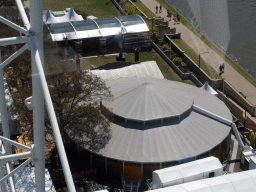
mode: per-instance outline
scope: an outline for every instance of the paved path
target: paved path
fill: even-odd
[[[233,150],[232,152],[231,163],[230,163],[228,172],[234,172],[234,167],[236,162],[236,158],[238,149],[238,143],[234,135],[231,135],[231,138],[234,142]]]
[[[181,39],[185,42],[194,50],[199,54],[199,53],[206,52],[211,52],[207,54],[201,54],[201,58],[202,58],[207,62],[218,72],[219,72],[219,68],[220,64],[225,63],[225,78],[237,91],[242,92],[247,96],[247,100],[250,102],[254,105],[256,105],[256,88],[227,63],[226,63],[222,57],[221,57],[210,48],[185,26],[182,23],[178,24],[174,24],[173,20],[169,21],[170,20],[167,16],[167,10],[164,8],[162,8],[162,12],[156,14],[157,16],[161,15],[164,19],[164,20],[169,22],[169,25],[172,29],[172,27],[176,27],[176,29],[177,33],[181,33]],[[156,13],[156,6],[157,4],[159,8],[160,7],[159,3],[155,0],[141,0],[141,2],[145,4],[152,12]]]

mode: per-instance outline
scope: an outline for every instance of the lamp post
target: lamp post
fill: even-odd
[[[155,17],[153,17],[152,20],[152,33],[154,37],[153,29],[154,21]]]
[[[200,67],[200,55],[203,54],[210,53],[208,52],[202,52],[204,53],[199,53],[199,69]]]

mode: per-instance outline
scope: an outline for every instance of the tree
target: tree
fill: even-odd
[[[58,46],[52,41],[46,26],[44,26],[44,42],[45,64],[45,72],[47,76],[47,80],[60,129],[65,142],[67,140],[67,135],[65,130],[75,130],[77,134],[82,135],[86,137],[85,143],[89,144],[108,136],[110,132],[109,126],[109,122],[100,112],[99,102],[102,98],[107,100],[112,98],[111,92],[109,90],[104,81],[86,71],[77,71],[73,62],[68,59],[64,60],[59,53],[63,51],[64,47]],[[32,95],[31,60],[30,55],[30,51],[26,51],[17,59],[8,65],[5,69],[5,75],[7,78],[15,103],[15,107],[12,108],[11,111],[19,114],[19,118],[23,126],[22,130],[32,141],[33,135],[33,123],[32,111],[29,111],[24,102],[26,98]],[[47,134],[53,135],[49,119],[46,111],[45,120],[45,130]],[[11,53],[11,51],[6,51],[3,60],[7,58]],[[16,51],[21,45],[14,47],[14,51]],[[6,34],[0,33],[1,38]],[[10,36],[17,36],[17,34],[13,34]]]
[[[124,11],[128,13],[128,15],[133,15],[140,14],[140,13],[136,8],[136,7],[129,3],[126,3],[124,7]]]

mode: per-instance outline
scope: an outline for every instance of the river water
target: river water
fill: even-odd
[[[164,0],[167,2],[177,10],[186,18],[213,43],[226,53],[237,63],[255,79],[256,79],[256,0]]]

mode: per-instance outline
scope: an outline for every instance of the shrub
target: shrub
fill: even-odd
[[[253,148],[255,148],[256,146],[256,136],[255,132],[250,132],[249,131],[248,138],[250,141]]]
[[[173,58],[177,57],[177,54],[172,50],[171,58]]]
[[[179,57],[175,57],[172,61],[173,63],[177,65],[181,65],[182,63],[182,59]]]
[[[163,50],[167,50],[169,48],[167,44],[164,44],[162,47]]]
[[[152,23],[153,22],[149,21],[147,23],[149,29],[153,34],[154,36],[158,38],[160,34],[159,31],[158,27],[154,25],[152,30]]]
[[[137,7],[135,7],[131,4],[130,3],[126,3],[124,7],[124,11],[127,13],[129,14],[127,15],[133,15],[140,14],[138,10],[135,8]]]

